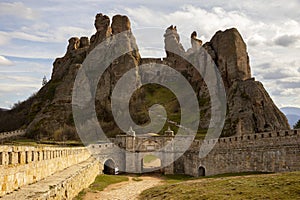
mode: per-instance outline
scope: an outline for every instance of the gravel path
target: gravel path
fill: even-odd
[[[158,177],[152,176],[144,176],[138,177],[143,180],[141,181],[135,181],[131,179],[134,177],[129,176],[129,181],[119,183],[111,185],[104,189],[103,191],[95,193],[89,192],[85,195],[83,199],[86,200],[99,200],[97,199],[106,200],[137,200],[140,193],[145,190],[154,186],[162,184],[162,179]]]

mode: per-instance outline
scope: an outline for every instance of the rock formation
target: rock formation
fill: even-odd
[[[235,28],[217,32],[210,41],[202,45],[202,41],[198,39],[196,31],[191,34],[191,48],[186,51],[180,42],[180,38],[177,32],[177,27],[172,25],[166,29],[164,36],[166,49],[172,49],[175,53],[166,51],[166,58],[162,59],[141,58],[138,51],[132,51],[123,55],[114,61],[104,73],[98,84],[95,103],[99,121],[103,129],[113,135],[121,133],[114,121],[111,111],[110,96],[115,85],[122,75],[130,69],[135,68],[139,80],[139,65],[149,63],[167,64],[183,74],[191,84],[197,94],[201,111],[201,118],[200,129],[207,129],[210,118],[210,100],[206,84],[190,63],[182,59],[180,55],[196,56],[194,52],[202,48],[206,50],[216,64],[221,74],[226,89],[228,110],[223,135],[227,136],[235,134],[241,134],[277,130],[290,129],[286,119],[275,105],[261,83],[252,79],[246,45],[238,31]],[[62,58],[57,58],[53,64],[53,70],[51,80],[33,97],[29,101],[25,102],[15,110],[9,111],[1,111],[1,115],[6,114],[5,120],[9,120],[19,112],[24,116],[16,128],[27,127],[28,135],[32,137],[52,137],[55,131],[65,126],[74,127],[71,104],[73,84],[78,70],[89,53],[104,40],[112,35],[127,31],[125,36],[131,39],[125,44],[132,49],[138,49],[132,33],[128,17],[119,15],[114,16],[111,24],[108,16],[101,14],[96,14],[95,22],[96,33],[89,38],[85,37],[70,37],[66,53]],[[146,113],[145,101],[145,94],[150,90],[141,88],[131,100],[131,113],[134,120],[140,124],[147,123],[149,119]],[[172,112],[178,112],[178,104],[171,102]],[[1,119],[0,124],[6,123]],[[152,68],[155,72],[155,64]]]
[[[275,130],[290,129],[286,118],[275,105],[261,83],[251,78],[251,73],[246,45],[238,31],[234,28],[223,31],[218,31],[209,42],[205,43],[203,46],[211,57],[220,71],[224,84],[227,95],[227,113],[226,122],[223,131],[223,135],[229,136],[230,135],[269,131]],[[180,57],[166,52],[168,56],[164,59],[171,66],[185,75],[192,85],[198,96],[200,103],[203,118],[202,116],[200,127],[206,129],[209,124],[210,115],[209,94],[207,88],[201,76],[184,60]],[[173,44],[172,48],[177,49],[178,55],[184,54],[179,40],[172,40],[167,38],[178,38],[177,30],[172,29],[173,37],[169,35],[165,34],[165,42]],[[192,55],[195,50],[203,43],[195,37],[198,35],[194,31],[191,35],[191,42],[192,48],[186,51]],[[171,44],[165,44],[166,47]],[[166,32],[169,32],[169,27]]]

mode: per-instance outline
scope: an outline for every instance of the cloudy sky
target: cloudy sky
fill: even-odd
[[[115,0],[85,0],[79,1],[63,0],[44,0],[40,1],[32,0],[21,1],[1,0],[0,5],[0,107],[10,108],[15,102],[24,100],[39,89],[44,75],[49,79],[52,71],[52,64],[55,58],[63,56],[65,52],[68,39],[73,36],[91,36],[95,31],[93,24],[96,13],[103,12],[111,17],[115,14],[123,14],[129,16],[133,31],[136,35],[142,56],[162,56],[157,51],[146,50],[154,36],[144,30],[155,28],[159,35],[160,44],[163,45],[163,30],[172,24],[176,25],[182,38],[188,38],[191,32],[195,30],[203,41],[209,41],[216,31],[236,27],[240,32],[248,46],[249,53],[253,76],[263,84],[275,102],[279,107],[290,106],[300,107],[300,7],[300,0],[290,0],[286,2],[279,0],[254,0],[250,1],[228,0],[211,0],[183,1],[157,0],[147,1],[133,0],[122,3]]]

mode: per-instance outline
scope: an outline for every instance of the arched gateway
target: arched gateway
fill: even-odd
[[[117,173],[117,169],[116,171],[117,168],[115,162],[111,159],[109,159],[104,162],[104,166],[103,173],[106,174],[113,175]]]
[[[201,165],[198,169],[198,176],[205,176],[205,168],[202,166]]]

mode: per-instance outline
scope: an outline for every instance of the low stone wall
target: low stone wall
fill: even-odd
[[[69,177],[64,180],[54,187],[48,192],[48,197],[44,199],[50,200],[71,199],[72,199],[79,194],[78,193],[84,189],[89,187],[95,180],[96,177],[99,173],[99,163],[96,159],[92,158],[90,159],[93,159],[86,162],[87,163],[82,163],[82,168],[79,170],[74,174],[74,173]]]
[[[88,159],[90,156],[89,152],[83,147],[70,148],[50,147],[9,146],[8,146],[0,146],[0,197],[15,190],[25,185],[34,183],[70,166],[77,164]]]
[[[0,140],[1,140],[12,137],[20,136],[25,135],[26,131],[24,130],[15,130],[17,131],[4,132],[0,133]]]
[[[93,183],[95,179],[99,172],[99,162],[91,156],[89,159],[78,164],[73,165],[46,178],[36,183],[26,186],[25,186],[20,189],[2,197],[3,200],[19,199],[34,200],[70,200],[77,196],[79,192]]]

